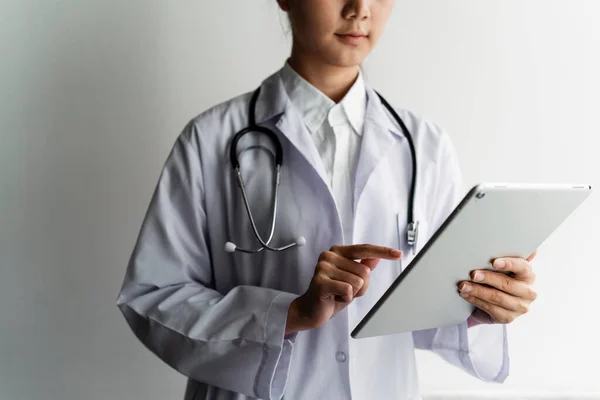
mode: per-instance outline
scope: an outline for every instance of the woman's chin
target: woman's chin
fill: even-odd
[[[353,50],[344,49],[341,51],[337,51],[329,56],[328,59],[331,64],[341,67],[352,67],[360,65],[366,58],[369,52],[358,50],[359,49]]]

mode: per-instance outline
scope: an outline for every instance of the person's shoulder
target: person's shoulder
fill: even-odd
[[[422,140],[426,140],[432,142],[437,142],[441,140],[444,140],[448,133],[440,124],[431,119],[427,118],[413,110],[405,108],[395,108],[395,110],[410,130],[415,132],[414,135],[421,137]]]
[[[225,132],[241,130],[247,123],[248,115],[248,106],[253,92],[245,92],[229,99],[220,102],[199,113],[189,120],[182,133],[188,140],[196,140],[201,139],[205,141],[220,136]]]
[[[408,129],[418,152],[428,158],[435,161],[440,158],[440,154],[449,150],[453,152],[453,146],[451,137],[447,130],[443,128],[440,124],[430,119],[425,117],[411,109],[403,108],[394,108]]]

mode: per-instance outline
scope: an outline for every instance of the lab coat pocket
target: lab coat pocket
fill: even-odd
[[[404,252],[401,261],[401,268],[404,270],[424,246],[429,239],[429,224],[427,220],[422,219],[418,220],[418,225],[416,245],[414,249],[414,255],[412,246],[408,246],[407,235],[407,231],[406,214],[402,213],[397,213],[397,223],[399,246],[398,248]]]

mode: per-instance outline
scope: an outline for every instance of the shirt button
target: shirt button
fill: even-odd
[[[336,353],[336,359],[339,363],[343,363],[346,362],[347,358],[347,354],[344,352],[340,351]]]

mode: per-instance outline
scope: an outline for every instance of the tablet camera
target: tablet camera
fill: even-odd
[[[485,196],[485,192],[480,192],[476,194],[476,197],[477,199],[481,199]]]

